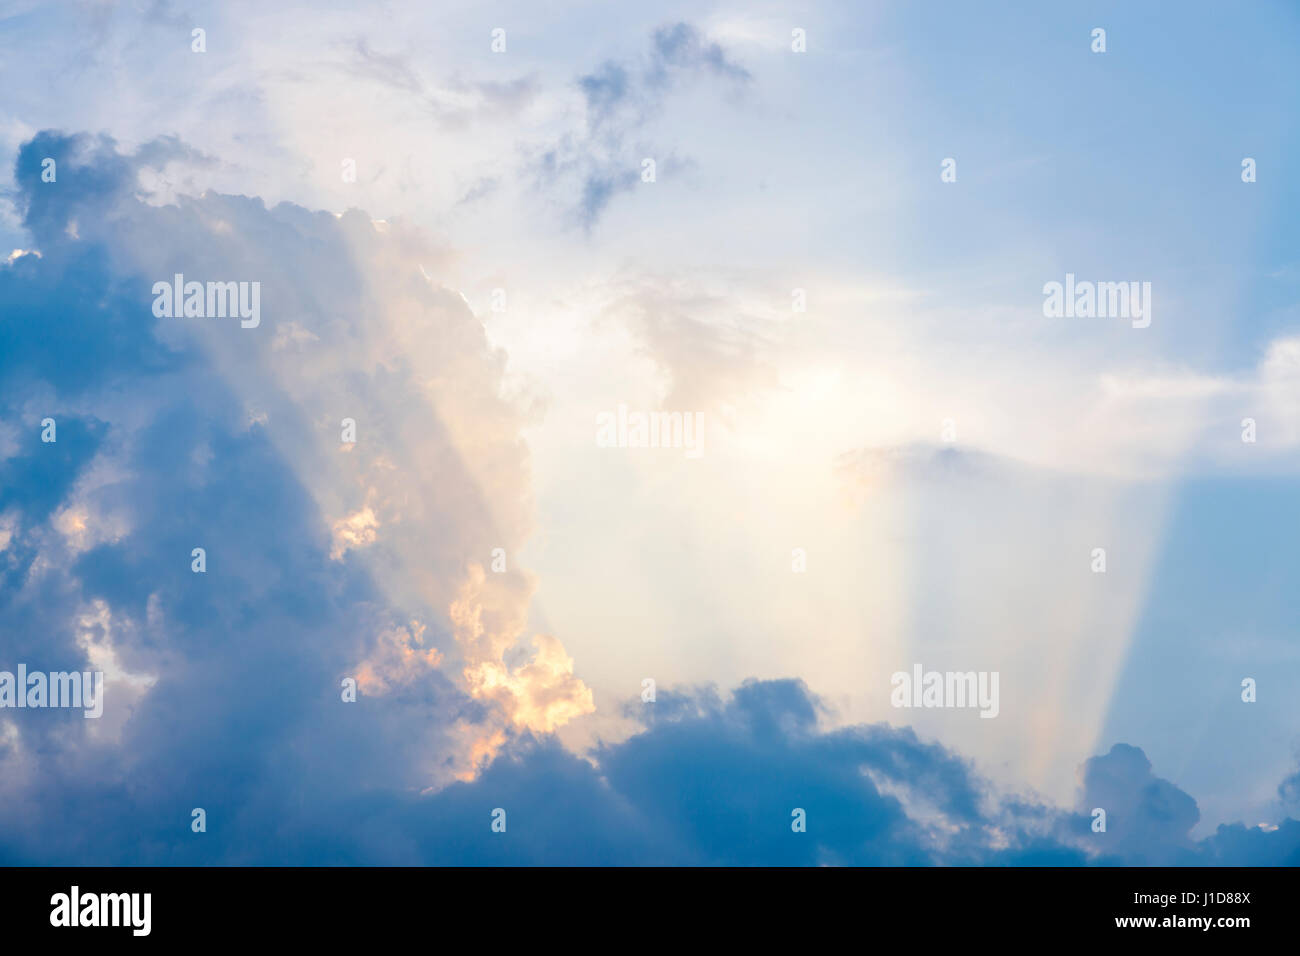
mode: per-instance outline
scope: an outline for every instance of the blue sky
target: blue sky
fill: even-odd
[[[665,4],[616,10],[583,4],[389,4],[382,18],[337,5],[9,3],[0,12],[0,670],[104,670],[105,713],[0,709],[0,860],[17,863],[1276,864],[1300,860],[1300,640],[1296,602],[1300,391],[1295,210],[1300,21],[1289,4],[1215,5]],[[894,707],[890,675],[923,669],[1000,674],[1000,712]],[[261,322],[156,315],[152,287],[174,277],[260,283]],[[1044,315],[1043,286],[1066,277],[1152,284],[1152,321]],[[703,450],[601,447],[593,423],[620,408],[702,416]]]

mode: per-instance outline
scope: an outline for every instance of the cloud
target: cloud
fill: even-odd
[[[494,177],[480,177],[465,192],[457,202],[458,206],[470,204],[492,195],[498,188],[500,184],[498,179]]]
[[[585,98],[589,129],[596,130],[616,115],[632,94],[634,81],[624,66],[608,60],[592,73],[579,77],[577,83]]]
[[[583,99],[583,127],[535,154],[529,164],[539,184],[561,189],[578,198],[569,208],[573,221],[589,232],[618,194],[634,189],[641,177],[641,160],[648,155],[657,160],[657,174],[672,174],[693,164],[665,148],[633,153],[634,139],[662,110],[667,96],[678,85],[708,77],[721,78],[732,90],[746,86],[752,78],[748,71],[731,60],[719,44],[706,40],[693,25],[681,22],[656,29],[651,39],[649,54],[637,62],[606,61],[575,80]]]
[[[692,281],[659,277],[639,277],[616,283],[600,320],[618,324],[633,336],[641,353],[652,360],[665,379],[664,406],[673,410],[719,408],[778,387],[778,376],[773,357],[780,347],[779,321],[746,309],[738,309],[726,293]]]
[[[454,637],[450,610],[479,555],[520,547],[529,532],[528,452],[517,436],[524,414],[500,397],[502,362],[461,297],[428,281],[439,254],[400,222],[381,229],[360,212],[337,216],[213,193],[156,205],[139,175],[167,145],[122,153],[110,139],[46,132],[23,147],[16,172],[25,224],[39,253],[0,266],[1,515],[0,599],[7,621],[0,657],[40,669],[73,669],[97,659],[120,661],[120,677],[109,676],[103,725],[49,710],[6,721],[3,782],[6,833],[26,813],[66,813],[70,841],[47,852],[85,852],[99,790],[123,827],[103,840],[99,859],[121,859],[135,831],[143,858],[202,859],[203,849],[176,844],[176,811],[202,806],[231,827],[240,814],[264,837],[304,788],[422,790],[461,776],[501,734],[553,729],[589,705],[590,695],[553,637],[478,659]],[[158,319],[151,310],[151,285],[180,271],[194,279],[261,282],[265,321],[255,330],[224,319]],[[524,621],[532,585],[516,570],[502,576],[493,615]],[[475,693],[464,672],[491,665],[512,690],[508,701]],[[341,454],[339,422],[353,416],[360,432],[350,453]],[[363,693],[356,705],[341,702],[340,680],[357,676]],[[58,183],[41,183],[40,161],[47,155],[59,160]],[[38,439],[46,416],[58,421],[55,444]],[[195,547],[206,550],[206,574],[190,571]],[[87,647],[85,619],[107,620]]]
[[[476,121],[514,118],[531,104],[539,93],[539,82],[536,76],[521,76],[512,80],[471,82],[454,75],[440,83],[428,82],[408,54],[378,52],[364,37],[356,37],[346,44],[348,54],[341,64],[342,71],[359,79],[378,84],[401,96],[408,97],[445,129],[462,129]]]
[[[1091,813],[1093,807],[1106,810],[1107,831],[1096,835],[1103,846],[1115,847],[1127,857],[1151,865],[1174,862],[1192,851],[1191,830],[1200,817],[1195,800],[1170,782],[1154,776],[1150,762],[1140,748],[1118,743],[1105,755],[1091,758],[1082,767],[1082,812]]]
[[[1220,825],[1210,837],[1194,842],[1189,835],[1200,815],[1195,799],[1172,783],[1153,775],[1151,764],[1140,748],[1118,743],[1106,755],[1090,758],[1081,769],[1080,809],[1088,814],[1092,806],[1107,810],[1107,831],[1091,835],[1105,852],[1126,865],[1197,865],[1201,866],[1300,865],[1300,821],[1285,817],[1278,825],[1248,826],[1240,823]],[[1278,789],[1284,793],[1291,776]]]
[[[730,59],[720,44],[705,40],[692,25],[682,22],[656,29],[653,38],[653,62],[650,75],[656,82],[667,82],[670,69],[699,70],[713,73],[731,80],[745,82],[751,79],[750,72]]]
[[[628,705],[645,720],[644,729],[623,742],[598,748],[594,766],[562,751],[550,739],[519,740],[473,783],[456,784],[428,798],[422,813],[432,829],[425,850],[433,856],[449,840],[461,859],[499,863],[735,865],[1062,865],[1143,863],[1159,848],[1165,862],[1193,864],[1222,859],[1300,862],[1300,823],[1289,819],[1273,831],[1235,825],[1198,844],[1185,839],[1196,802],[1171,784],[1152,776],[1142,751],[1124,744],[1086,764],[1087,801],[1104,795],[1120,818],[1136,809],[1132,830],[1093,834],[1087,813],[1071,813],[1027,798],[1001,798],[965,761],[939,745],[921,741],[913,731],[880,724],[823,731],[818,719],[822,706],[800,681],[746,681],[724,700],[713,688],[662,692],[655,703]],[[509,839],[489,833],[489,811],[497,806],[507,810]],[[791,828],[795,808],[805,810],[806,833]],[[1140,834],[1141,826],[1154,826],[1156,834]]]
[[[400,92],[423,94],[424,84],[405,57],[397,55],[386,55],[372,49],[364,38],[355,38],[352,44],[352,57],[347,67],[356,76],[374,81]]]

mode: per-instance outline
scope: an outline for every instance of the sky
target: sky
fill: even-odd
[[[103,671],[103,713],[0,706],[0,862],[23,864],[1279,865],[1300,863],[1300,485],[1300,196],[1297,184],[1300,12],[1290,3],[1005,4],[659,3],[129,3],[0,1],[0,672]],[[169,313],[156,297],[175,278],[258,285],[257,318]],[[896,674],[996,674],[997,706],[898,706]],[[1136,282],[1143,315],[1049,314],[1048,284]],[[608,439],[600,424],[656,412],[688,424],[671,448]]]

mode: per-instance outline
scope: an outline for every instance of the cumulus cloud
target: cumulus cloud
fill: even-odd
[[[1089,759],[1080,769],[1079,811],[1090,814],[1095,807],[1106,810],[1106,832],[1092,834],[1104,857],[1127,864],[1152,866],[1161,865],[1300,865],[1300,822],[1287,816],[1280,824],[1248,826],[1240,823],[1220,825],[1210,837],[1194,842],[1189,833],[1200,817],[1196,800],[1171,782],[1154,775],[1152,765],[1141,749],[1127,744],[1116,744],[1107,754]]]
[[[655,704],[638,704],[643,729],[621,743],[603,746],[586,760],[564,749],[553,736],[517,735],[476,778],[419,795],[396,788],[315,787],[259,848],[246,843],[256,815],[247,815],[197,855],[180,841],[166,851],[209,862],[617,865],[1108,865],[1150,862],[1152,843],[1143,839],[1132,845],[1091,832],[1086,812],[1072,813],[1029,798],[996,794],[965,760],[909,730],[877,725],[825,730],[819,721],[821,706],[801,681],[748,681],[726,697],[709,688],[665,692]],[[1190,797],[1151,774],[1140,750],[1122,745],[1084,769],[1115,809],[1137,808],[1162,830],[1155,843],[1178,852],[1158,856],[1166,863],[1300,863],[1300,824],[1290,819],[1273,828],[1224,827],[1199,844],[1182,839]],[[113,849],[116,861],[154,862],[165,847],[124,845]],[[496,808],[506,811],[507,835],[493,833],[488,824]],[[14,861],[31,850],[14,839],[4,848]],[[59,852],[108,855],[103,849],[68,845]],[[792,828],[796,810],[803,810],[804,833]],[[1168,818],[1156,808],[1176,805]]]
[[[800,681],[748,681],[726,698],[709,688],[661,693],[656,703],[628,705],[645,725],[624,742],[599,748],[592,764],[569,755],[548,739],[519,739],[472,783],[457,784],[429,798],[423,806],[427,853],[452,844],[463,857],[477,862],[718,865],[1064,865],[1138,863],[1150,860],[1152,845],[1179,851],[1159,855],[1163,862],[1188,864],[1256,857],[1300,863],[1300,823],[1290,820],[1273,829],[1225,827],[1200,844],[1185,839],[1189,819],[1195,820],[1195,800],[1152,774],[1140,749],[1121,745],[1086,765],[1087,800],[1104,796],[1121,817],[1136,809],[1129,826],[1154,825],[1159,832],[1130,841],[1092,832],[1087,812],[1072,812],[1029,798],[998,795],[964,759],[908,730],[880,724],[823,730],[820,703]],[[495,840],[484,822],[491,807],[504,807],[518,841]],[[790,827],[797,808],[806,815],[807,831],[798,834]],[[407,810],[413,820],[422,810],[418,803]]]
[[[1118,743],[1106,755],[1090,758],[1081,769],[1082,797],[1081,811],[1091,813],[1091,807],[1106,810],[1107,830],[1097,835],[1102,846],[1118,848],[1125,856],[1150,864],[1168,863],[1193,849],[1189,833],[1200,817],[1195,800],[1170,782],[1154,776],[1150,762],[1140,748]]]
[[[522,413],[499,395],[503,364],[463,299],[428,279],[439,254],[400,222],[383,227],[357,212],[339,216],[212,193],[161,204],[139,174],[184,149],[164,142],[126,153],[108,139],[41,133],[18,160],[19,207],[40,256],[21,256],[0,269],[1,406],[6,421],[0,511],[4,516],[3,601],[15,633],[4,640],[5,659],[61,670],[85,662],[78,620],[101,607],[113,620],[111,647],[125,673],[157,677],[147,694],[109,694],[105,719],[124,728],[116,764],[82,729],[67,735],[55,713],[21,724],[7,755],[54,753],[45,770],[5,774],[15,807],[46,789],[69,801],[91,753],[105,759],[105,787],[143,773],[150,801],[235,802],[287,767],[262,766],[279,750],[296,754],[286,764],[329,764],[341,744],[359,778],[420,789],[463,775],[487,739],[532,728],[548,732],[589,707],[590,695],[554,639],[514,650],[494,643],[490,658],[474,657],[479,645],[457,644],[449,611],[476,561],[498,547],[517,550],[531,530],[527,450],[518,436]],[[152,285],[179,272],[197,281],[259,281],[266,320],[255,330],[221,318],[160,319],[151,312]],[[532,592],[522,571],[501,576],[495,614],[522,621]],[[504,680],[509,697],[481,694],[466,675],[485,667]],[[352,711],[340,701],[340,681],[357,676],[363,697]],[[349,454],[341,454],[340,421],[356,420],[359,434]],[[58,184],[40,182],[41,158],[58,160]],[[57,419],[57,442],[41,443],[39,422]],[[191,551],[206,550],[206,574],[191,572]],[[257,752],[240,752],[239,738],[262,742]],[[351,753],[359,735],[383,738]]]

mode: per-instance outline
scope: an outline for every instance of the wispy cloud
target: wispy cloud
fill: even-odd
[[[631,152],[648,123],[660,114],[670,93],[678,87],[698,83],[710,78],[723,82],[729,90],[741,89],[752,80],[749,72],[730,58],[718,43],[707,40],[693,25],[681,22],[657,29],[652,35],[648,54],[638,62],[606,61],[575,80],[584,104],[582,126],[536,154],[530,164],[540,184],[577,194],[569,209],[575,223],[590,231],[617,195],[633,190],[641,179],[643,155]],[[690,160],[679,158],[671,148],[654,149],[659,170],[668,175],[690,166]]]

